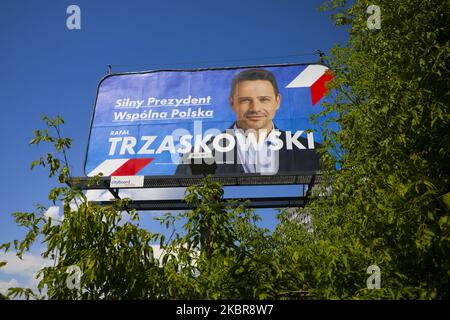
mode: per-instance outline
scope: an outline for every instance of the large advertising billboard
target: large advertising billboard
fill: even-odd
[[[202,174],[210,174],[224,176],[240,176],[248,174],[273,175],[289,175],[320,170],[320,154],[317,150],[322,138],[321,131],[310,122],[310,114],[320,112],[320,102],[326,94],[326,82],[333,78],[328,68],[321,64],[291,64],[281,65],[185,70],[165,70],[134,73],[119,73],[111,74],[102,79],[98,87],[92,120],[85,163],[85,174],[90,177],[101,173],[105,176],[157,176],[190,177]]]

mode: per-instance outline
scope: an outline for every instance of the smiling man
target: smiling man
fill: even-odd
[[[281,98],[275,77],[271,72],[263,69],[248,69],[237,74],[232,80],[229,101],[233,111],[236,115],[236,121],[233,127],[235,135],[237,139],[236,162],[241,166],[245,173],[251,173],[274,174],[279,171],[279,151],[269,149],[270,142],[267,138],[270,133],[275,129],[273,122],[276,112],[280,108]],[[245,139],[251,139],[252,134],[258,143],[257,145],[251,145],[239,143]],[[260,138],[266,141],[259,141]]]
[[[211,149],[214,160],[214,173],[219,174],[229,174],[246,173],[273,174],[320,170],[319,160],[320,156],[315,149],[320,145],[313,141],[312,135],[305,138],[300,135],[307,136],[306,132],[298,131],[293,134],[289,131],[283,131],[275,125],[274,118],[281,105],[282,98],[275,77],[270,71],[263,69],[247,69],[237,74],[232,80],[229,99],[229,103],[236,116],[236,120],[230,128],[226,130],[227,139],[223,140],[219,143],[211,141],[206,145]],[[192,154],[185,154],[181,163],[177,168],[176,174],[192,174]],[[229,136],[234,136],[234,141],[230,141]]]
[[[238,128],[245,130],[252,129],[256,131],[263,129],[269,131],[273,129],[273,119],[280,106],[281,98],[275,78],[271,72],[261,69],[250,69],[241,72],[233,78],[231,85],[231,90],[229,100],[231,106],[237,117],[236,124]]]

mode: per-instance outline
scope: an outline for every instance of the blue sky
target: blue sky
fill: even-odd
[[[62,1],[2,0],[0,4],[0,101],[2,117],[0,170],[1,192],[0,243],[20,237],[24,232],[16,227],[11,216],[12,212],[33,210],[33,205],[38,203],[48,206],[47,194],[55,184],[43,170],[30,171],[30,162],[40,157],[45,150],[28,145],[33,130],[43,127],[41,115],[61,115],[66,121],[62,134],[73,139],[73,147],[68,154],[74,176],[81,175],[91,115],[98,81],[105,75],[109,63],[115,71],[138,71],[163,68],[183,68],[288,63],[317,61],[317,56],[308,54],[320,49],[326,53],[334,44],[346,42],[346,34],[333,26],[328,14],[317,10],[323,0],[266,0],[188,1],[174,0],[86,1],[82,0]],[[226,191],[227,196],[254,196],[270,194],[276,196],[298,195],[300,191],[299,187],[232,188]],[[81,30],[67,30],[66,25],[66,9],[71,3],[81,7]],[[273,228],[276,213],[272,210],[260,210],[264,226]],[[144,227],[153,228],[152,215],[143,213]],[[0,270],[0,281],[11,279],[11,275]]]

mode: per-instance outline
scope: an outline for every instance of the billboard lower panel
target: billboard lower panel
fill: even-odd
[[[208,174],[225,179],[247,179],[246,184],[250,184],[254,176],[261,176],[257,184],[262,184],[265,176],[275,181],[279,175],[281,181],[287,181],[288,176],[294,176],[290,181],[295,184],[297,172],[315,172],[320,170],[320,154],[317,150],[321,145],[322,135],[319,128],[310,122],[311,115],[321,111],[319,102],[324,98],[326,91],[326,82],[333,78],[328,68],[320,64],[294,64],[251,67],[241,67],[209,69],[154,71],[135,73],[112,74],[105,77],[98,86],[85,162],[85,175],[128,176],[140,175],[158,178],[160,187],[171,183],[163,183],[169,179],[193,179]]]

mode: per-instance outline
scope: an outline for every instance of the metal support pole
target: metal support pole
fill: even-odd
[[[110,192],[114,197],[114,198],[119,200],[121,199],[119,195],[119,189],[115,189],[109,188],[108,189]]]
[[[305,205],[309,202],[309,198],[311,195],[312,189],[315,183],[316,177],[316,175],[312,175],[310,183],[308,185],[308,189],[304,198],[305,204]]]
[[[325,56],[324,52],[318,49],[316,52],[319,56],[320,61],[321,63],[325,63]]]

